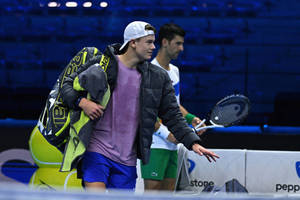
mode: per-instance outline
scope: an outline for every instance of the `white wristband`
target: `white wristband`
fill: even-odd
[[[167,138],[170,133],[170,132],[167,127],[162,124],[161,124],[159,128],[155,133],[156,134],[164,139],[168,139]]]

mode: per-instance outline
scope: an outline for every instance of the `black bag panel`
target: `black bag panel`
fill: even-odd
[[[227,181],[224,185],[220,187],[213,185],[206,185],[202,191],[202,192],[211,193],[223,192],[228,193],[248,193],[248,190],[241,184],[240,183],[237,179],[234,179]]]

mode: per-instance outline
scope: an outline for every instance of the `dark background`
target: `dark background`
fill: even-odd
[[[262,126],[266,124],[270,126],[299,126],[300,96],[299,90],[300,78],[299,58],[300,52],[300,0],[143,0],[122,0],[92,1],[92,7],[86,9],[82,6],[85,1],[77,0],[78,6],[74,8],[65,7],[66,0],[57,0],[59,7],[48,7],[49,0],[0,0],[0,119],[12,118],[17,119],[36,120],[41,112],[48,94],[59,74],[77,52],[87,46],[94,46],[103,52],[106,45],[117,42],[123,43],[123,30],[130,21],[140,20],[148,22],[158,28],[165,23],[172,22],[179,24],[186,30],[185,49],[178,59],[172,63],[180,67],[181,75],[181,103],[192,113],[203,118],[220,98],[233,93],[240,93],[248,96],[251,102],[251,112],[243,125]],[[213,133],[202,136],[209,147],[225,148],[282,149],[298,150],[299,135],[292,135],[230,134]],[[106,2],[108,7],[101,7],[99,2]],[[1,129],[1,134],[10,131]],[[17,132],[28,131],[28,127]]]

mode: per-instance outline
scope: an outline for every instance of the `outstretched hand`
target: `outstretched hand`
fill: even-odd
[[[216,158],[219,158],[219,156],[213,152],[208,150],[199,144],[198,143],[194,143],[192,147],[193,151],[201,156],[203,156],[203,155],[207,158],[210,163],[212,160],[216,162]]]

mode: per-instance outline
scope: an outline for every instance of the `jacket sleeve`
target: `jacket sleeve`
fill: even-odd
[[[89,93],[91,100],[98,103],[103,103],[103,97],[108,89],[107,79],[105,73],[99,64],[94,64],[79,74],[75,73],[71,74],[70,76],[66,78],[61,91],[64,102],[71,108],[77,108],[77,101],[79,97],[86,96],[86,93]],[[103,106],[105,107],[107,102],[106,102]]]
[[[63,101],[68,107],[72,109],[76,109],[77,107],[77,101],[79,97],[87,95],[86,94],[86,92],[81,92],[74,90],[73,85],[74,80],[78,75],[86,70],[91,66],[95,64],[100,62],[101,56],[100,54],[97,54],[97,56],[91,57],[91,55],[87,54],[90,56],[87,56],[87,62],[79,66],[77,71],[65,77],[62,84],[61,91],[61,96],[63,100]]]
[[[79,97],[84,95],[81,92],[74,90],[73,85],[74,80],[77,75],[77,73],[73,73],[68,77],[66,77],[62,86],[61,91],[61,96],[63,100],[63,101],[68,107],[72,109],[76,109],[77,107],[76,103]]]
[[[201,140],[197,134],[189,127],[180,110],[175,96],[175,92],[170,79],[168,75],[165,72],[164,77],[164,82],[162,90],[162,96],[161,100],[158,114],[159,116],[162,120],[163,124],[167,126],[169,130],[173,133],[178,142],[185,144],[183,145],[190,150],[191,150],[192,146],[195,142],[200,144]]]

